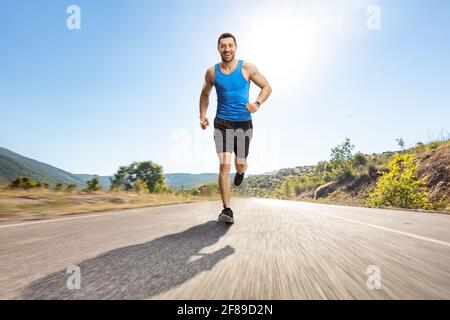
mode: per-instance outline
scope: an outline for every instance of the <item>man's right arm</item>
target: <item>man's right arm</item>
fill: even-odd
[[[200,125],[202,129],[207,129],[205,128],[209,125],[209,121],[206,117],[206,113],[209,103],[209,96],[214,85],[214,68],[212,67],[207,70],[207,71],[205,75],[205,79],[201,93],[200,98],[199,108],[200,114]]]

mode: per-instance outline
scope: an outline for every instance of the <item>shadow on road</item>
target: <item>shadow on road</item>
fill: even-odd
[[[71,275],[64,270],[51,274],[32,283],[22,291],[22,299],[145,299],[169,290],[191,279],[203,271],[210,270],[221,260],[234,253],[234,248],[226,246],[210,254],[198,254],[201,249],[215,244],[230,228],[224,224],[219,224],[214,220],[203,224],[192,227],[182,232],[162,237],[146,243],[115,249],[78,264],[81,272],[81,289],[68,290],[66,282]],[[192,262],[190,258],[197,258]]]

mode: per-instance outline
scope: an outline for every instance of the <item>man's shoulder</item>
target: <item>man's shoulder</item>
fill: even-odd
[[[256,66],[252,63],[245,61],[244,60],[242,67],[244,74],[246,74],[246,79],[248,78],[250,81],[254,75],[258,72]]]
[[[243,68],[250,69],[254,68],[256,66],[253,63],[243,60],[243,65],[242,63]]]
[[[243,67],[242,67],[246,74],[248,74],[250,78],[251,77],[255,74],[258,73],[258,69],[257,69],[256,65],[250,62],[244,61],[243,63]]]
[[[213,66],[209,67],[206,71],[206,76],[210,81],[214,82],[215,76],[215,66]]]

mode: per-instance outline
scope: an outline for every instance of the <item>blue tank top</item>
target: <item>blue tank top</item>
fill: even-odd
[[[223,73],[220,69],[218,64],[215,65],[215,79],[214,83],[217,95],[217,110],[216,117],[226,120],[238,122],[247,121],[251,120],[251,113],[247,110],[246,105],[249,100],[249,96],[250,82],[245,79],[242,73],[242,67],[243,61],[239,59],[237,66],[233,72],[228,75]]]

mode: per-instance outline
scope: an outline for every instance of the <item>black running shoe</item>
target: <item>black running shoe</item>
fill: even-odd
[[[226,223],[230,223],[230,224],[234,223],[233,214],[233,210],[232,212],[231,208],[227,207],[228,208],[224,208],[219,216],[219,221],[225,222]]]
[[[234,185],[237,186],[241,185],[242,182],[244,178],[245,172],[240,174],[237,171],[234,178]]]

